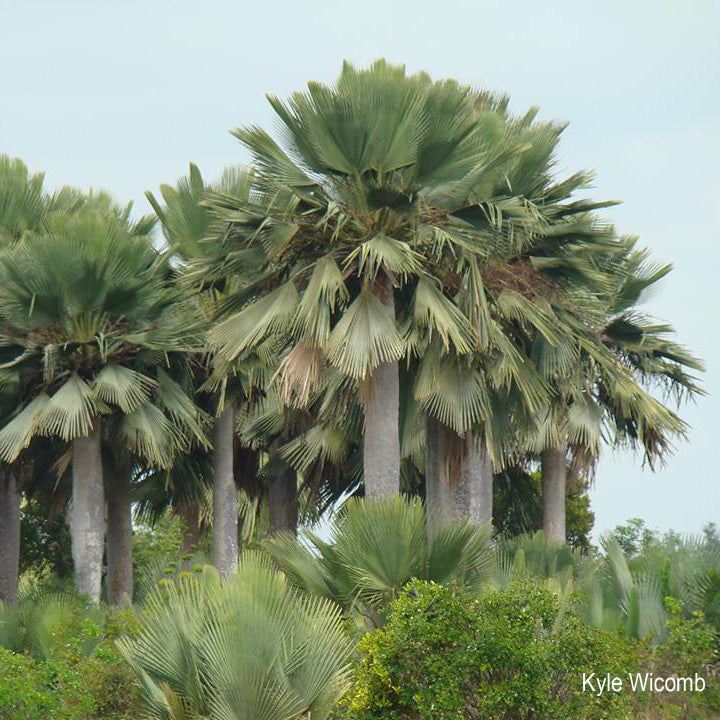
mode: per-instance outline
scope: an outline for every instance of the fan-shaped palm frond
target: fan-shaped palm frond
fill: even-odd
[[[121,650],[143,683],[144,710],[148,717],[175,719],[213,715],[220,718],[250,717],[265,720],[278,720],[306,714],[325,719],[348,685],[351,645],[338,610],[328,601],[307,598],[294,592],[283,575],[275,570],[266,558],[246,552],[234,577],[223,583],[209,567],[200,577],[187,577],[166,585],[149,598],[146,618],[136,639],[120,641]]]
[[[266,541],[266,548],[295,584],[307,591],[331,598],[340,603],[348,614],[357,615],[372,626],[382,623],[385,610],[410,579],[418,578],[476,588],[489,576],[492,566],[492,554],[489,527],[479,529],[465,523],[444,527],[429,540],[424,509],[419,499],[390,498],[379,502],[351,499],[346,502],[332,530],[330,542],[324,542],[306,530],[301,542],[288,535],[278,535]]]

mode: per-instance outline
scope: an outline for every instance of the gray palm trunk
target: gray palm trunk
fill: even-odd
[[[70,528],[76,587],[78,593],[87,595],[93,603],[98,604],[100,597],[105,530],[105,496],[103,482],[103,469],[101,451],[101,420],[96,417],[94,429],[89,436],[77,438],[73,441],[72,476],[73,484],[73,496],[70,517]]]
[[[297,479],[294,470],[287,468],[275,477],[270,479],[268,487],[268,499],[270,526],[269,533],[274,534],[279,532],[288,531],[295,534],[297,530],[298,512]]]
[[[233,469],[234,453],[234,426],[235,416],[233,404],[228,404],[215,422],[213,434],[213,543],[212,556],[213,564],[222,576],[227,576],[236,569],[238,562],[238,501]]]
[[[541,457],[542,485],[543,509],[543,529],[548,539],[564,543],[566,542],[566,477],[567,473],[566,458],[566,447],[545,449]]]
[[[4,464],[0,469],[0,600],[13,605],[17,604],[20,544],[20,507],[21,497],[18,485],[15,468]]]
[[[483,441],[473,438],[464,439],[459,437],[437,420],[429,416],[426,420],[426,503],[429,530],[431,534],[444,524],[468,520],[479,526],[492,521],[493,503],[493,472],[491,459]]]
[[[132,601],[133,589],[132,521],[131,512],[131,479],[132,467],[129,462],[119,464],[107,488],[108,504],[107,517],[108,521],[107,532],[107,592],[109,605],[116,606]]]
[[[400,464],[399,420],[399,367],[397,361],[379,365],[373,373],[369,383],[368,394],[364,406],[364,430],[363,451],[365,496],[369,499],[377,499],[397,495],[400,490],[399,470]],[[382,300],[388,311],[394,318],[395,314],[394,301],[391,287],[388,287]]]

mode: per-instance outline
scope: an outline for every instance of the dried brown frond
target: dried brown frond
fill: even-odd
[[[280,388],[280,395],[284,403],[291,407],[302,408],[306,407],[313,392],[320,388],[324,356],[320,348],[312,347],[301,340],[282,361],[272,380],[278,379]]]
[[[482,268],[482,276],[484,285],[489,292],[498,295],[505,290],[513,291],[531,301],[542,299],[552,302],[557,301],[560,295],[558,286],[531,265],[529,260],[525,258],[517,258],[507,262],[487,265]]]

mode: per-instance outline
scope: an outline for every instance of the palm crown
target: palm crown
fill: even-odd
[[[200,342],[199,326],[193,322],[192,302],[185,301],[170,287],[167,269],[163,268],[146,233],[147,222],[130,227],[120,212],[108,212],[93,201],[83,210],[49,220],[47,234],[35,235],[5,250],[0,257],[0,314],[3,318],[2,351],[7,361],[1,370],[7,382],[18,384],[27,402],[18,414],[0,433],[0,451],[5,461],[12,461],[35,435],[55,435],[67,441],[88,434],[96,416],[110,413],[114,407],[124,414],[120,430],[131,449],[159,464],[168,463],[176,444],[182,441],[184,432],[202,437],[199,415],[184,391],[168,374],[170,353],[195,348]],[[179,427],[168,418],[181,419]]]

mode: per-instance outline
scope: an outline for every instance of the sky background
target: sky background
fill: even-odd
[[[135,200],[139,212],[150,212],[143,191],[174,181],[195,161],[209,179],[219,174],[224,166],[248,160],[228,130],[246,124],[275,125],[265,92],[284,97],[313,80],[332,82],[345,58],[362,66],[381,56],[409,68],[509,93],[517,112],[538,104],[541,118],[570,121],[560,152],[559,173],[588,168],[596,170],[595,197],[624,201],[605,214],[624,232],[638,234],[659,262],[673,261],[675,269],[643,309],[675,325],[680,340],[706,361],[708,396],[682,412],[692,427],[690,443],[682,445],[664,469],[652,473],[630,454],[603,454],[592,495],[597,534],[633,516],[642,516],[650,527],[693,533],[709,520],[720,524],[720,489],[716,451],[720,446],[720,245],[718,241],[720,194],[720,4],[714,0],[623,0],[545,2],[385,0],[307,2],[134,1],[0,0],[0,152],[20,157],[34,170],[44,170],[51,189],[63,184],[108,189],[121,201]]]

